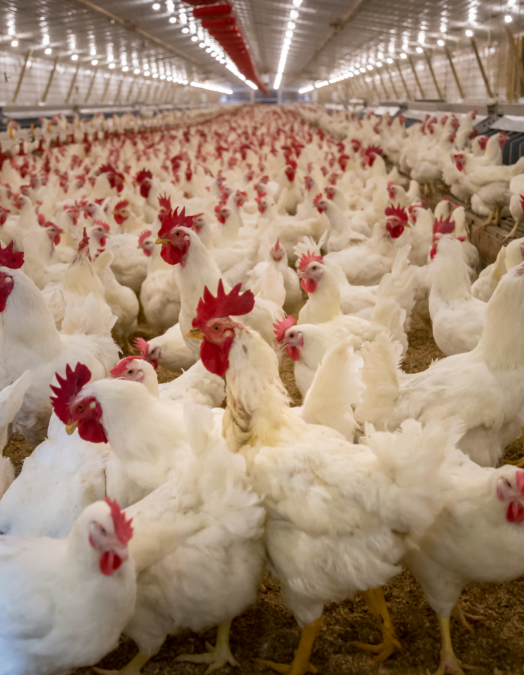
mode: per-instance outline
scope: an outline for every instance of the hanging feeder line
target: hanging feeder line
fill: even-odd
[[[268,91],[266,86],[262,83],[254,67],[249,50],[240,28],[236,21],[236,17],[231,15],[233,8],[229,3],[216,4],[216,0],[182,0],[187,4],[192,5],[194,18],[200,20],[202,26],[220,45],[242,75],[253,83],[268,96]]]

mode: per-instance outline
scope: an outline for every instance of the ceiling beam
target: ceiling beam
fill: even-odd
[[[354,1],[350,9],[339,19],[333,24],[333,29],[331,32],[322,43],[314,52],[310,58],[297,74],[295,77],[297,77],[309,67],[311,63],[317,60],[320,54],[341,32],[353,18],[365,0],[354,0]]]
[[[96,12],[117,23],[129,31],[133,31],[160,46],[164,49],[187,61],[189,61],[197,65],[201,68],[205,67],[201,62],[153,35],[136,24],[113,13],[89,0],[74,0],[79,4],[83,5]]]

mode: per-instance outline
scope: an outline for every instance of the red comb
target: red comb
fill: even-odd
[[[524,195],[520,195],[521,205],[523,212],[524,214]]]
[[[51,397],[52,405],[55,413],[64,424],[70,423],[70,403],[74,400],[85,384],[91,380],[91,373],[88,367],[81,363],[77,363],[74,372],[68,363],[66,366],[65,379],[56,373],[55,374],[58,382],[58,386],[49,386],[55,395],[55,398]]]
[[[141,358],[146,359],[148,352],[149,347],[149,343],[141,337],[137,337],[133,342],[134,346],[140,350],[141,354]]]
[[[106,497],[104,501],[108,504],[111,510],[111,515],[113,522],[115,533],[121,544],[127,544],[131,538],[133,534],[132,519],[126,520],[125,514],[121,510],[116,500],[112,501],[110,498]]]
[[[277,240],[275,244],[274,249],[275,251],[279,251],[280,250],[280,246],[279,239],[278,237]]]
[[[139,183],[143,183],[146,179],[150,179],[150,181],[153,177],[153,173],[149,170],[143,169],[137,173],[135,177],[135,181]]]
[[[177,227],[183,226],[188,228],[192,227],[193,220],[191,216],[185,216],[185,206],[181,211],[179,215],[178,210],[178,206],[174,212],[170,212],[163,218],[161,227],[158,234],[160,238],[167,234]]]
[[[132,355],[123,358],[119,362],[114,368],[110,370],[110,374],[114,377],[118,377],[125,369],[126,371],[127,364],[131,361],[139,359],[140,361],[141,357],[136,356]]]
[[[163,194],[165,195],[160,195],[158,199],[160,208],[164,208],[166,210],[171,211],[171,202],[170,197],[167,196],[167,194]]]
[[[322,193],[318,193],[313,200],[313,204],[318,204],[323,198],[323,197]]]
[[[298,267],[299,270],[303,270],[306,269],[310,262],[316,261],[322,263],[324,257],[311,253],[308,249],[307,253],[304,253],[301,258]]]
[[[108,232],[110,231],[110,227],[108,223],[100,219],[94,219],[93,222],[94,225],[98,225],[101,226]]]
[[[46,218],[45,220],[45,215],[39,213],[37,217],[38,218],[38,222],[40,226],[45,226]]]
[[[399,206],[390,206],[385,209],[385,215],[389,217],[396,217],[402,221],[400,222],[407,223],[408,221],[408,216],[405,209]]]
[[[24,262],[24,252],[14,252],[13,249],[14,244],[12,240],[9,245],[5,248],[3,250],[0,243],[0,266],[7,267],[11,269],[17,269],[21,268]]]
[[[126,208],[129,206],[129,202],[126,198],[125,200],[118,201],[114,207],[114,211],[117,211],[121,209]]]
[[[296,320],[293,316],[288,316],[277,322],[273,324],[274,332],[277,342],[281,342],[284,337],[286,331],[295,324]]]
[[[367,155],[371,154],[382,155],[383,151],[380,147],[376,146],[370,146],[365,150],[365,154]]]
[[[139,236],[139,246],[149,237],[151,236],[152,232],[151,230],[144,230]]]
[[[455,223],[448,218],[441,217],[441,218],[435,220],[433,224],[433,234],[451,234],[455,229]]]
[[[197,306],[197,314],[192,323],[193,327],[202,327],[210,320],[214,318],[220,318],[228,316],[236,316],[248,314],[253,308],[255,303],[255,299],[253,294],[249,289],[240,295],[242,283],[238,284],[226,295],[221,278],[218,283],[217,294],[215,298],[206,286]]]

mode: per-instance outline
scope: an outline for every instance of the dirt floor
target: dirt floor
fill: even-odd
[[[440,641],[436,618],[411,574],[404,570],[384,589],[391,616],[404,649],[382,664],[378,664],[368,655],[352,646],[350,641],[379,642],[380,632],[363,596],[357,596],[339,605],[328,605],[325,610],[323,627],[315,643],[311,662],[325,675],[426,675],[435,671],[438,665]],[[457,655],[479,675],[524,675],[524,641],[522,637],[524,622],[524,577],[509,584],[473,584],[464,591],[462,601],[465,610],[483,617],[470,633],[456,621],[452,620],[452,637]],[[221,673],[245,675],[273,672],[253,662],[254,656],[289,663],[298,644],[299,630],[293,618],[280,601],[277,582],[268,576],[256,604],[233,622],[230,646],[241,667],[224,666]],[[214,642],[215,630],[210,630],[198,635],[189,633],[168,638],[161,650],[143,669],[144,675],[204,675],[206,666],[175,662],[175,656],[184,653],[200,653],[205,651],[205,641]],[[432,338],[430,330],[421,320],[414,320],[410,332],[410,343],[404,366],[406,372],[416,372],[427,368],[432,361],[442,357]],[[136,646],[124,637],[118,650],[106,657],[99,665],[104,668],[121,669],[136,652]],[[30,452],[30,448],[21,436],[15,436],[4,451],[13,461],[18,472],[24,459]],[[302,403],[294,382],[292,362],[284,355],[281,371],[284,382],[295,405]],[[508,447],[505,458],[517,459],[524,454],[519,441]],[[147,338],[152,336],[147,326],[141,326],[138,334]],[[158,373],[161,381],[171,380],[173,375],[165,371]],[[75,675],[93,673],[89,668],[74,671]]]

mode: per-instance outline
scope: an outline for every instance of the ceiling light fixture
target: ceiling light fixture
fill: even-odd
[[[282,78],[283,73],[282,72],[278,72],[275,78],[274,84],[273,87],[276,90],[278,90],[280,86]]]
[[[473,37],[473,31],[469,29],[468,28],[465,32],[465,35],[468,37]]]
[[[122,69],[123,72],[126,72],[130,69],[126,66],[123,66]]]
[[[437,41],[438,46],[443,47],[445,44],[444,40],[441,39]]]
[[[423,53],[423,49],[421,47],[417,47],[416,50],[417,53],[421,54]]]
[[[314,85],[316,89],[321,88],[328,85],[329,83],[329,81],[325,80],[324,81],[318,82]]]
[[[52,49],[50,48],[46,48],[45,50],[45,54],[48,55],[52,53]]]
[[[314,86],[312,85],[308,85],[298,90],[298,93],[301,94],[307,93],[314,90]]]
[[[294,7],[299,8],[301,6],[302,2],[302,0],[293,0],[293,3]]]
[[[140,74],[140,69],[136,68],[134,71],[135,76],[136,75]]]
[[[98,65],[98,61],[99,60],[95,59],[91,61],[91,64],[94,66]]]
[[[17,47],[19,43],[18,40],[14,39],[16,40],[12,40],[11,45],[13,47]]]
[[[293,9],[290,12],[290,19],[293,20],[297,19],[299,15],[299,13],[297,10]]]
[[[178,21],[177,20],[176,17],[172,16],[169,19],[169,23],[174,24]]]
[[[186,34],[189,33],[189,28],[185,27],[183,28],[182,29],[182,33]]]
[[[389,65],[393,64],[393,60],[391,58],[387,58],[387,60],[386,60],[388,64],[391,64]]]
[[[511,23],[513,19],[512,18],[510,15],[505,15],[504,20],[507,23]]]
[[[217,85],[209,83],[202,83],[193,81],[189,84],[193,87],[200,88],[230,95],[234,93],[231,89]],[[183,84],[187,84],[187,81],[183,81]]]
[[[401,59],[405,59],[407,58],[407,54],[403,52],[400,55]]]
[[[198,40],[198,36],[194,35],[191,38],[191,39],[193,42],[197,42]]]
[[[115,64],[114,63],[110,63],[109,66],[110,69],[114,69],[115,68]]]
[[[159,3],[155,3],[152,5],[152,9],[156,11],[158,11],[160,9],[160,5]]]
[[[249,81],[251,80],[246,80],[245,82],[250,88],[254,90],[258,90],[257,84],[256,86],[253,82]]]
[[[77,58],[79,58],[77,54],[73,54],[71,57],[72,60],[75,61],[79,59]]]
[[[289,21],[287,24],[287,28],[291,30],[294,30],[296,26],[294,22],[293,21]]]

